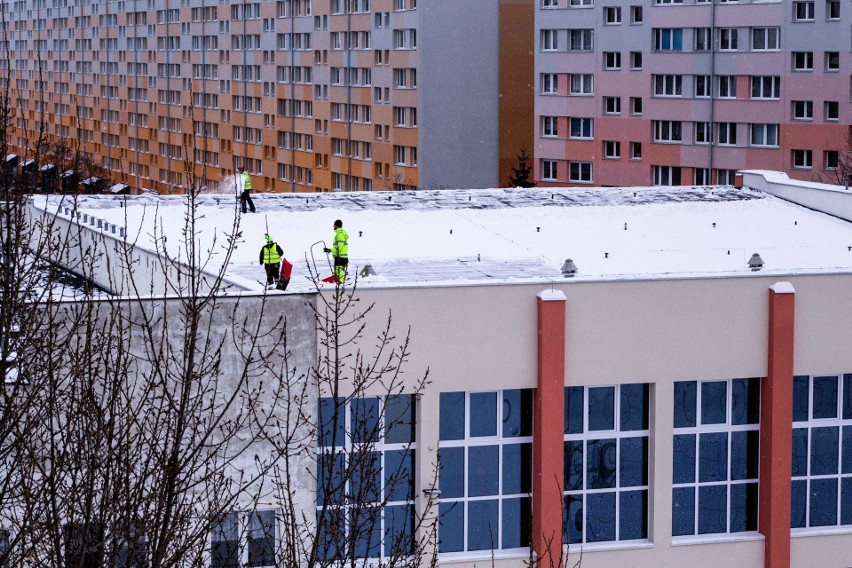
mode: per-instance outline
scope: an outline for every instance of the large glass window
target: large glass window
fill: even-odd
[[[381,397],[368,397],[347,399],[321,398],[319,406],[317,493],[317,519],[320,556],[325,561],[343,561],[349,558],[381,558],[403,555],[413,550],[415,512],[414,508],[415,402],[413,395],[400,394]]]
[[[481,392],[445,392],[440,395],[439,487],[441,492],[439,528],[439,552],[443,553],[529,547],[531,519],[532,453],[532,412],[533,390],[525,389]]]
[[[648,538],[648,456],[649,434],[649,388],[647,384],[628,384],[616,386],[565,387],[565,418],[564,423],[565,441],[563,542],[569,544],[637,540]]]
[[[852,373],[839,376],[798,376],[794,378],[793,407],[793,440],[792,459],[791,528],[828,527],[843,525],[852,525]]]
[[[727,380],[675,382],[674,389],[673,485],[672,518],[672,535],[679,536],[757,531],[759,446],[760,380],[755,378]]]

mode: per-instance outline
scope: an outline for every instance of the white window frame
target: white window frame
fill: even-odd
[[[750,125],[750,145],[754,147],[775,148],[779,147],[779,133],[780,131],[779,124],[769,123],[756,123]]]
[[[812,151],[804,149],[792,149],[791,153],[792,155],[792,160],[791,160],[793,169],[805,169],[809,170],[812,169]]]
[[[569,161],[568,167],[569,169],[569,182],[576,183],[593,183],[593,163],[590,161]]]

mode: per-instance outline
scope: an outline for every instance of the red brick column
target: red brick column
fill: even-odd
[[[780,282],[770,287],[769,298],[768,365],[767,377],[761,385],[759,520],[759,529],[765,538],[764,568],[790,568],[790,536],[791,510],[792,420],[794,344],[794,312],[795,290],[790,283]]]
[[[534,402],[532,522],[531,545],[537,556],[539,568],[557,567],[561,558],[562,536],[562,507],[563,485],[565,352],[566,298],[562,292],[549,290],[538,294],[538,379]]]

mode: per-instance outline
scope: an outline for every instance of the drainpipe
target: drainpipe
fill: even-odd
[[[708,181],[712,185],[712,178],[714,162],[715,132],[714,120],[715,114],[716,86],[716,74],[715,70],[716,56],[716,38],[715,34],[716,24],[716,1],[710,1],[711,11],[711,25],[710,29],[711,51],[711,72],[710,76],[711,80],[710,115],[709,114],[710,126],[709,164]]]
[[[352,59],[350,38],[351,36],[351,6],[349,2],[346,2],[347,29],[346,42],[346,71],[344,75],[346,78],[346,94],[347,106],[345,114],[347,121],[347,152],[346,156],[347,164],[347,178],[346,191],[352,191],[352,155],[351,151],[352,137],[351,104],[352,97],[351,86],[351,59]]]

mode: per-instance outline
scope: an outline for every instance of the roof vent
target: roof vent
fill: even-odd
[[[764,266],[764,262],[758,253],[754,253],[748,262],[748,267],[753,271],[758,271]]]
[[[361,269],[360,274],[361,277],[376,276],[377,274],[373,268],[371,264],[367,264]]]
[[[571,258],[565,260],[561,268],[561,271],[564,277],[568,278],[573,277],[577,272],[579,270]]]

